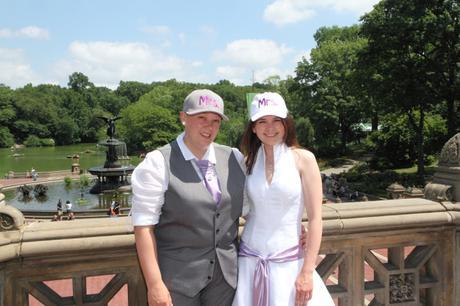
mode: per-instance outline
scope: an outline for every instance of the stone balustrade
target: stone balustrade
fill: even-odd
[[[431,182],[424,189],[425,198],[411,198],[364,202],[359,202],[323,205],[323,239],[317,268],[338,306],[449,306],[460,305],[460,132],[447,142],[441,151],[438,168]],[[0,193],[0,306],[57,305],[71,305],[94,306],[98,305],[137,306],[146,305],[146,291],[135,248],[133,232],[129,217],[84,219],[64,222],[40,222],[26,223],[21,211],[5,204],[4,195]],[[397,186],[388,191],[401,191]]]
[[[326,282],[337,304],[342,306],[381,305],[404,305],[447,306],[460,305],[460,203],[450,202],[437,202],[419,198],[333,204],[323,204],[323,217],[324,235],[317,270]],[[5,204],[0,193],[0,306],[12,306],[29,305],[30,301],[39,301],[44,305],[146,305],[146,292],[136,255],[132,228],[129,217],[78,220],[63,222],[37,222],[26,224],[20,212]],[[107,282],[95,293],[89,284],[94,278],[106,276]],[[63,294],[54,289],[55,281],[68,282],[69,292]],[[108,303],[122,291],[126,292],[123,302]]]

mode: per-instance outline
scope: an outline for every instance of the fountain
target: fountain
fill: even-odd
[[[91,188],[90,193],[95,194],[102,193],[106,191],[116,191],[121,187],[129,185],[128,176],[134,171],[134,166],[120,163],[120,160],[127,160],[126,145],[123,141],[118,140],[114,138],[115,132],[115,121],[122,118],[118,116],[113,118],[101,117],[97,117],[104,120],[108,124],[107,133],[108,139],[100,142],[97,144],[106,147],[106,160],[103,166],[92,167],[87,170],[93,175],[97,176],[97,183]]]

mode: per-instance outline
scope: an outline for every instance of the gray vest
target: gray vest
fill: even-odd
[[[163,280],[169,289],[190,297],[194,296],[209,283],[216,264],[220,264],[224,276],[229,285],[236,288],[237,278],[237,248],[238,222],[242,212],[243,194],[245,176],[236,158],[229,147],[215,144],[216,162],[216,169],[220,184],[222,195],[221,202],[217,206],[190,161],[185,160],[176,141],[171,143],[159,149],[165,159],[165,165],[170,177],[159,222],[155,227],[155,233],[158,249],[158,258]]]

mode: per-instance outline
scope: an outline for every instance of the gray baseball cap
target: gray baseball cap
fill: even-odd
[[[224,104],[223,100],[219,95],[212,91],[207,89],[198,89],[193,91],[185,98],[183,106],[183,110],[186,114],[190,115],[194,115],[199,113],[208,112],[212,112],[217,114],[221,116],[223,120],[228,120],[228,117],[224,115]]]

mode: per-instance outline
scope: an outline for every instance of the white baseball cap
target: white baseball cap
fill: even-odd
[[[251,121],[255,121],[264,116],[271,115],[283,118],[287,118],[288,111],[284,100],[280,94],[273,92],[263,92],[255,95],[251,103],[251,111],[250,115]]]

